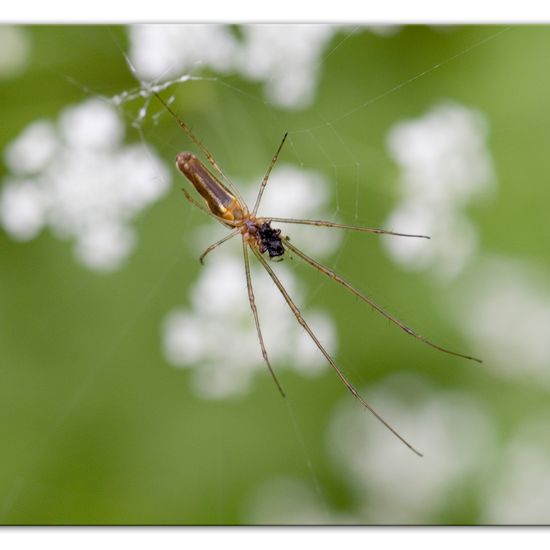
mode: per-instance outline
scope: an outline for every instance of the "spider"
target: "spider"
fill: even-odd
[[[181,189],[189,202],[231,230],[226,236],[209,246],[199,258],[201,265],[208,253],[239,234],[241,238],[248,295],[263,359],[281,395],[286,397],[272,367],[264,343],[253,288],[250,269],[249,250],[255,256],[279,290],[295,317],[355,399],[403,443],[418,456],[423,456],[365,400],[348,379],[314,333],[276,274],[264,256],[266,252],[270,259],[281,260],[287,250],[355,295],[409,335],[442,352],[481,363],[480,359],[439,346],[413,330],[352,285],[344,278],[309,256],[291,243],[289,237],[282,235],[281,230],[272,228],[272,222],[327,227],[378,234],[429,239],[429,236],[400,233],[379,229],[361,227],[318,220],[269,217],[258,217],[257,212],[270,175],[289,133],[285,134],[261,182],[254,207],[250,210],[234,185],[220,168],[213,156],[159,94],[155,93],[156,97],[193,142],[202,152],[221,180],[214,176],[202,162],[191,152],[180,152],[176,158],[176,167],[191,183],[204,201],[198,202],[186,189]]]

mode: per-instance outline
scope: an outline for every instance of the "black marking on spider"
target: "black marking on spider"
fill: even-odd
[[[280,237],[281,231],[280,229],[275,229],[271,228],[270,223],[266,222],[260,226],[258,230],[261,242],[259,249],[261,253],[268,252],[270,258],[278,257],[283,255],[285,251]]]

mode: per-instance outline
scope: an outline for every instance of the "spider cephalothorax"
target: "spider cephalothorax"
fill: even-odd
[[[256,247],[261,254],[268,252],[270,258],[274,258],[284,256],[285,250],[280,235],[281,229],[272,229],[270,221],[266,221],[262,219],[258,219],[254,217],[249,216],[239,224],[237,231],[242,234],[245,241],[251,245]]]
[[[265,222],[259,227],[258,234],[259,232],[260,242],[259,251],[262,253],[268,251],[270,258],[278,257],[284,255],[284,248],[280,237],[281,231],[280,229],[273,229],[269,222]]]

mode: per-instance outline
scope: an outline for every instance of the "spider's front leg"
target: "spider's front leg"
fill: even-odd
[[[218,241],[209,246],[208,247],[199,258],[200,263],[204,266],[204,259],[209,253],[222,244],[238,234],[240,231],[238,227]]]

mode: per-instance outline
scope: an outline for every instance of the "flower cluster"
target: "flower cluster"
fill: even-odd
[[[91,269],[102,271],[113,271],[129,255],[137,239],[130,223],[137,214],[161,197],[169,188],[169,174],[162,161],[141,143],[124,145],[124,126],[115,108],[98,99],[91,99],[79,105],[68,107],[61,114],[57,124],[46,120],[33,121],[5,150],[5,161],[11,173],[4,180],[0,197],[0,223],[13,238],[22,241],[33,239],[44,227],[49,227],[56,237],[74,239],[74,251],[78,260]]]

